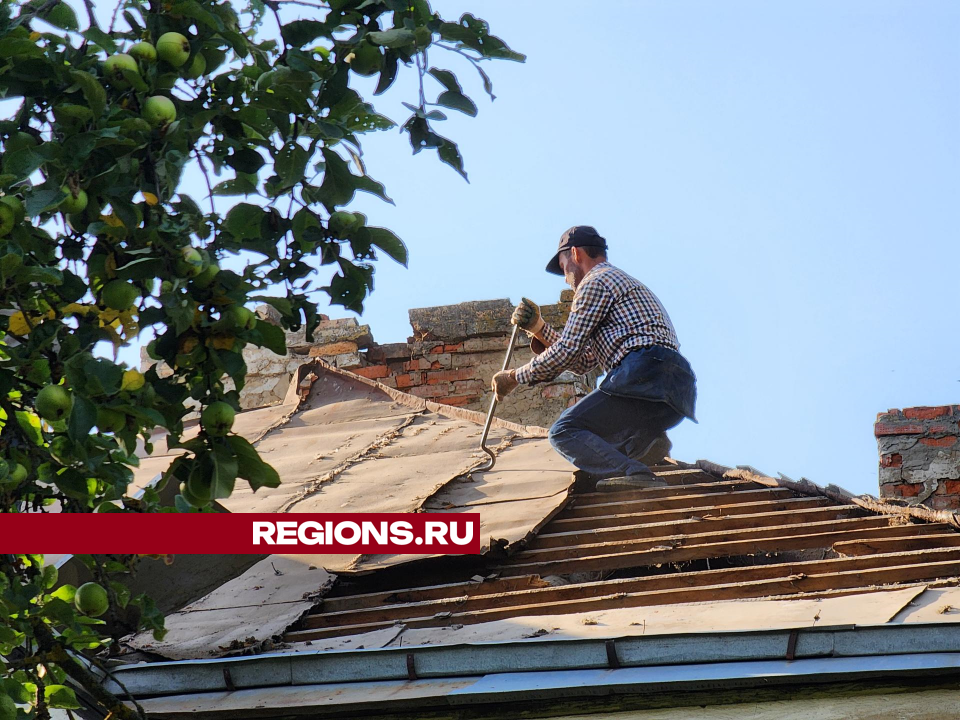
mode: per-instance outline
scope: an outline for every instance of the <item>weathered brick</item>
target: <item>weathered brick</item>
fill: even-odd
[[[424,358],[415,358],[403,363],[403,369],[410,372],[429,369],[431,366],[431,362]]]
[[[359,348],[357,344],[353,342],[344,341],[309,347],[309,355],[312,357],[324,357],[357,352]]]
[[[904,417],[909,419],[926,420],[940,419],[951,414],[951,406],[937,406],[935,407],[926,407],[904,408],[903,413]]]
[[[423,383],[423,374],[418,372],[419,373],[408,373],[394,376],[396,383],[396,387],[400,389],[409,388]]]
[[[451,382],[461,380],[468,380],[476,378],[476,372],[471,368],[462,368],[458,369],[448,369],[426,372],[426,382],[429,384],[435,384],[445,382]]]
[[[480,398],[476,395],[465,395],[463,396],[449,396],[435,399],[437,402],[448,405],[462,407],[471,404]]]
[[[903,483],[892,486],[892,491],[894,496],[903,497],[915,497],[919,495],[923,488],[923,485],[918,483]]]
[[[378,346],[378,348],[383,354],[386,359],[391,360],[408,359],[410,356],[410,347],[408,343],[389,343]]]
[[[960,495],[945,495],[932,497],[924,504],[927,504],[934,509],[939,510],[955,510],[960,508]]]
[[[441,398],[449,395],[449,384],[443,384],[439,385],[423,385],[412,387],[406,392],[423,398],[434,399]]]
[[[545,398],[564,398],[575,397],[576,394],[575,389],[572,385],[560,384],[555,385],[549,385],[543,388],[541,395]]]
[[[874,428],[876,437],[895,435],[915,435],[924,433],[924,427],[919,423],[877,423]]]
[[[379,379],[379,382],[389,387],[394,388],[398,387],[396,377],[385,377]]]
[[[902,467],[902,455],[898,453],[894,453],[882,455],[880,461],[881,467],[890,468],[890,467],[897,468]]]
[[[940,483],[939,487],[943,492],[938,494],[960,494],[960,480],[947,480]]]
[[[933,447],[949,447],[955,444],[958,438],[955,436],[940,437],[942,438],[924,437],[919,439],[919,443]]]
[[[450,353],[456,352],[460,352],[463,348],[463,344],[461,341],[460,343],[448,344],[444,344],[443,348],[443,352]]]
[[[456,394],[482,394],[487,388],[487,384],[481,380],[464,380],[462,381],[457,381],[453,383],[452,392]]]
[[[361,368],[357,368],[352,371],[356,374],[369,379],[377,379],[390,376],[389,368],[385,365],[378,365]]]

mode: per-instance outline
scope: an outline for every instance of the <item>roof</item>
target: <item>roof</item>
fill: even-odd
[[[409,556],[271,556],[166,619],[170,634],[162,644],[143,634],[127,644],[154,659],[186,660],[255,655],[261,659],[288,657],[314,662],[330,653],[363,652],[366,668],[372,651],[390,653],[399,649],[480,647],[529,648],[538,643],[651,642],[658,638],[746,633],[756,642],[765,633],[789,633],[844,627],[957,627],[955,608],[960,608],[960,537],[955,516],[855,497],[843,490],[700,462],[694,466],[670,460],[653,468],[669,487],[609,494],[593,492],[549,446],[544,429],[497,422],[492,433],[499,460],[491,473],[470,472],[484,457],[478,447],[482,414],[428,402],[317,362],[302,369],[284,405],[239,414],[238,426],[281,473],[281,488],[237,493],[222,504],[231,512],[459,512],[479,509],[486,546],[482,557],[420,559]],[[960,653],[960,633],[950,633],[950,641]],[[358,669],[351,681],[371,680]],[[123,673],[129,685],[136,667]],[[883,655],[903,645],[893,642]]]

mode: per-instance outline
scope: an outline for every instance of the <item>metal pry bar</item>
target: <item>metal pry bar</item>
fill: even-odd
[[[494,392],[482,434],[480,448],[489,455],[489,460],[482,465],[473,469],[476,471],[487,471],[492,469],[496,462],[496,455],[486,444],[498,402],[496,394]],[[517,336],[520,329],[518,325],[514,325],[501,371],[507,370],[511,360]]]

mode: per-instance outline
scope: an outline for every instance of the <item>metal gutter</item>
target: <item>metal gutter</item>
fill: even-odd
[[[568,703],[573,699],[600,698],[613,695],[668,698],[668,706],[682,706],[691,693],[708,692],[712,698],[726,692],[739,692],[749,688],[778,689],[778,695],[789,696],[791,687],[806,688],[831,681],[880,683],[912,677],[935,682],[945,676],[956,679],[960,666],[960,652],[847,658],[815,658],[791,661],[776,660],[629,668],[610,670],[574,670],[496,674],[479,677],[381,681],[290,686],[160,697],[141,701],[149,716],[171,720],[188,720],[199,716],[215,720],[260,720],[267,717],[362,717],[434,711],[448,712],[470,708],[470,717],[502,719],[505,709],[536,708],[539,716],[568,717]]]
[[[791,661],[819,658],[863,658],[902,655],[906,649],[915,654],[953,653],[960,657],[960,624],[933,623],[925,624],[830,627],[719,633],[624,637],[605,639],[542,639],[513,642],[355,650],[282,653],[237,658],[153,663],[113,668],[115,676],[135,698],[280,687],[502,675],[509,676],[534,673],[597,670],[607,672],[624,668],[657,668],[660,678],[664,667],[767,661]],[[117,683],[111,680],[106,687],[114,693],[123,692]],[[955,667],[956,659],[950,656],[949,667]]]

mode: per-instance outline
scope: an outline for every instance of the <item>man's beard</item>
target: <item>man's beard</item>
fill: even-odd
[[[566,283],[575,291],[578,285],[581,278],[577,278],[577,273],[574,271],[572,271],[564,274]]]

